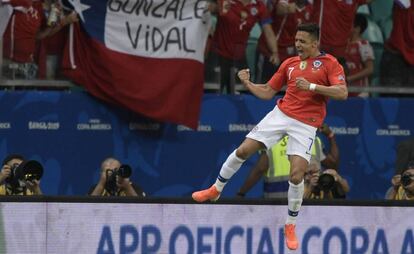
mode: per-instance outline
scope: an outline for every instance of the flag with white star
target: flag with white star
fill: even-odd
[[[68,67],[65,73],[76,82],[82,84],[95,96],[128,108],[136,112],[158,120],[182,124],[192,127],[197,127],[204,80],[203,62],[205,45],[210,22],[206,0],[162,0],[144,1],[65,0],[64,5],[78,12],[80,23],[73,26],[73,33],[68,42],[64,64]]]

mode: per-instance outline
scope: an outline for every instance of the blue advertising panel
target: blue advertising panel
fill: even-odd
[[[249,95],[234,96],[204,95],[199,128],[195,131],[179,125],[156,123],[125,110],[101,102],[83,92],[36,91],[14,92],[0,92],[0,159],[11,153],[18,153],[41,162],[46,171],[40,183],[44,193],[50,195],[85,195],[98,180],[100,163],[105,157],[112,156],[133,168],[132,180],[140,185],[150,196],[190,196],[192,191],[211,185],[215,180],[220,167],[228,155],[243,141],[244,137],[266,113],[274,107],[275,100],[263,101]],[[341,156],[340,172],[350,182],[351,188],[349,198],[359,198],[378,199],[383,197],[393,175],[397,143],[410,137],[414,127],[414,121],[409,114],[414,105],[414,100],[410,99],[373,98],[369,99],[352,98],[346,101],[330,101],[326,121],[336,134]],[[223,197],[233,197],[258,158],[255,154],[232,179],[223,193]],[[259,198],[262,194],[262,184],[258,183],[248,196]]]

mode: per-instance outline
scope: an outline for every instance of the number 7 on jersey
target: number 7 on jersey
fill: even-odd
[[[291,74],[294,69],[294,67],[289,67],[288,70],[288,80],[292,79],[291,78]]]

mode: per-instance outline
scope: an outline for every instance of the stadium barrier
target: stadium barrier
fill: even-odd
[[[291,252],[284,246],[283,232],[286,210],[286,202],[281,200],[226,200],[213,204],[195,204],[188,199],[148,199],[89,197],[1,197],[0,253],[155,253],[159,254],[206,253],[224,254],[285,253],[333,254],[360,253],[414,253],[413,221],[412,217],[414,203],[410,202],[383,201],[379,202],[369,201],[307,201],[302,208],[298,222],[297,231],[300,241],[300,249],[296,252]]]

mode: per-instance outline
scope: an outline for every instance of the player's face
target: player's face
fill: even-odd
[[[302,59],[306,59],[310,57],[310,56],[314,56],[317,51],[317,40],[313,37],[307,32],[303,31],[299,31],[296,33],[295,40],[295,45],[297,52],[298,56]]]

